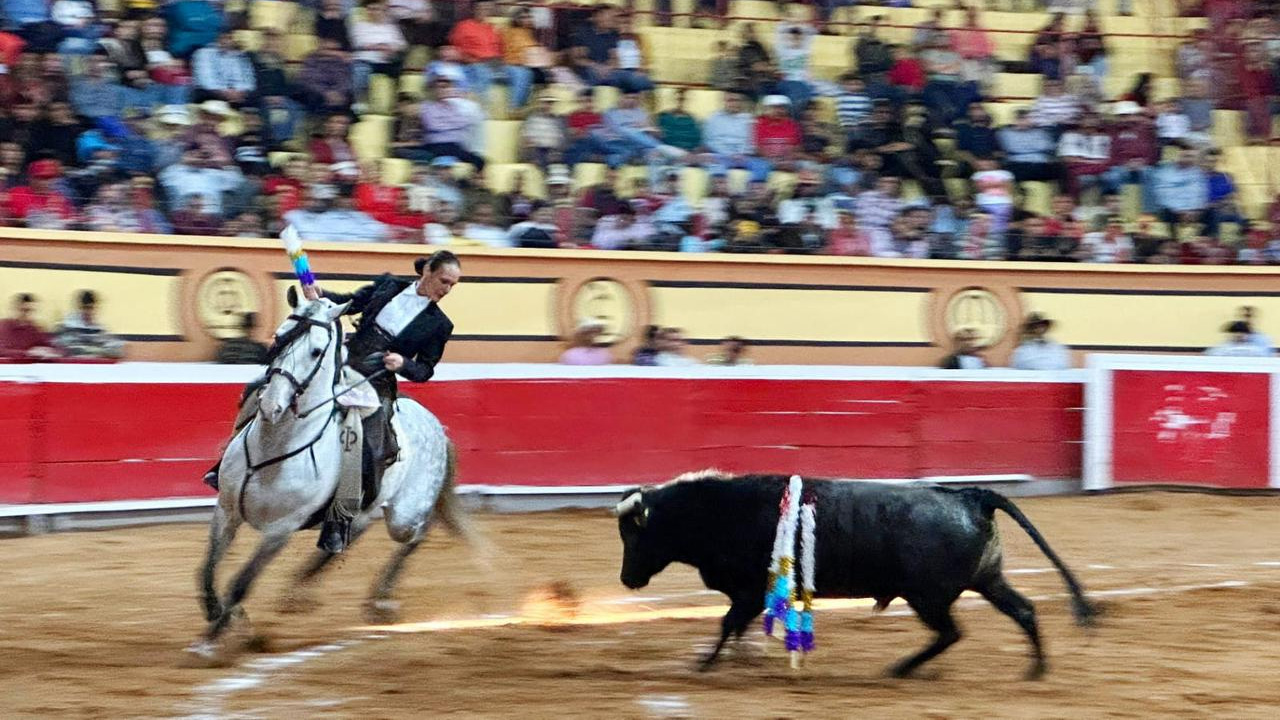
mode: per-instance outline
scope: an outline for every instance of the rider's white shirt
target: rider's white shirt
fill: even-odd
[[[377,325],[394,337],[399,335],[415,317],[430,306],[431,302],[429,298],[417,294],[417,283],[413,283],[384,306],[376,318]]]

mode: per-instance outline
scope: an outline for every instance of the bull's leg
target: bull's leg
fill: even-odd
[[[1039,679],[1047,669],[1034,607],[1030,601],[1007,584],[1003,577],[998,577],[985,586],[976,589],[1000,611],[1013,619],[1025,632],[1032,646],[1032,665],[1026,674],[1026,679]]]
[[[935,640],[920,652],[901,661],[890,670],[895,677],[905,677],[911,674],[916,668],[940,654],[960,639],[961,634],[951,614],[951,608],[954,598],[941,601],[932,598],[927,600],[908,598],[908,602],[916,612],[921,621],[937,633]]]
[[[743,634],[752,620],[758,616],[764,609],[762,597],[754,595],[750,598],[737,598],[733,600],[730,608],[722,620],[721,635],[715,646],[701,661],[699,665],[701,671],[709,670],[718,658],[730,636],[735,635],[739,637]]]

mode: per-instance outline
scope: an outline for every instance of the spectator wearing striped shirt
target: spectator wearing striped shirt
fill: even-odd
[[[869,119],[873,106],[872,100],[866,91],[866,86],[862,77],[855,73],[847,73],[840,78],[841,83],[839,92],[835,95],[837,117],[841,128],[847,133],[855,127]]]
[[[860,227],[872,232],[886,231],[904,208],[905,204],[900,197],[901,186],[899,178],[891,176],[883,176],[877,179],[875,189],[866,191],[857,197],[854,206],[854,215],[858,218]]]
[[[1082,112],[1082,108],[1077,98],[1065,92],[1063,81],[1047,78],[1043,81],[1041,94],[1033,104],[1031,110],[1031,117],[1033,126],[1050,129],[1057,138],[1066,127],[1076,123]]]

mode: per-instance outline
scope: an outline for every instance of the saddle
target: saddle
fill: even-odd
[[[371,441],[366,441],[365,424],[374,414],[385,411],[377,393],[367,384],[357,385],[364,377],[349,367],[343,367],[342,386],[355,387],[337,399],[340,426],[341,458],[339,481],[329,513],[336,518],[350,520],[359,512],[366,510],[379,494],[382,474],[397,459],[398,451],[392,418],[379,418],[380,428],[374,428],[374,432],[382,438],[381,447],[374,447]]]

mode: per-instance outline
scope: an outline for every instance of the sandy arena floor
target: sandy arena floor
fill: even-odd
[[[404,622],[505,616],[511,626],[390,633],[361,629],[360,601],[392,544],[377,527],[323,583],[324,605],[308,616],[277,613],[286,574],[298,565],[314,538],[301,536],[272,569],[247,606],[257,632],[268,637],[265,652],[241,654],[229,668],[183,668],[183,649],[200,631],[193,576],[204,545],[204,526],[180,525],[0,541],[4,559],[0,592],[0,717],[408,718],[440,716],[487,718],[825,718],[861,716],[896,718],[1272,718],[1280,702],[1280,499],[1152,495],[1028,500],[1019,503],[1109,612],[1092,633],[1070,624],[1059,578],[1017,526],[1001,520],[1013,584],[1037,600],[1052,666],[1045,681],[1023,682],[1026,644],[1013,623],[981,601],[962,601],[958,615],[967,637],[910,681],[884,678],[887,665],[923,645],[928,633],[908,612],[873,616],[866,607],[818,613],[818,649],[806,670],[794,674],[777,652],[763,657],[758,641],[705,675],[694,671],[694,660],[719,627],[710,617],[629,622],[638,612],[718,605],[688,568],[670,568],[641,593],[629,593],[616,580],[621,549],[614,521],[599,511],[478,517],[477,524],[497,549],[492,571],[480,571],[461,544],[439,533],[414,557],[401,591]],[[605,624],[550,627],[531,623],[529,597],[555,581],[569,585],[580,595],[579,617]],[[244,533],[227,568],[240,562],[254,533]]]

